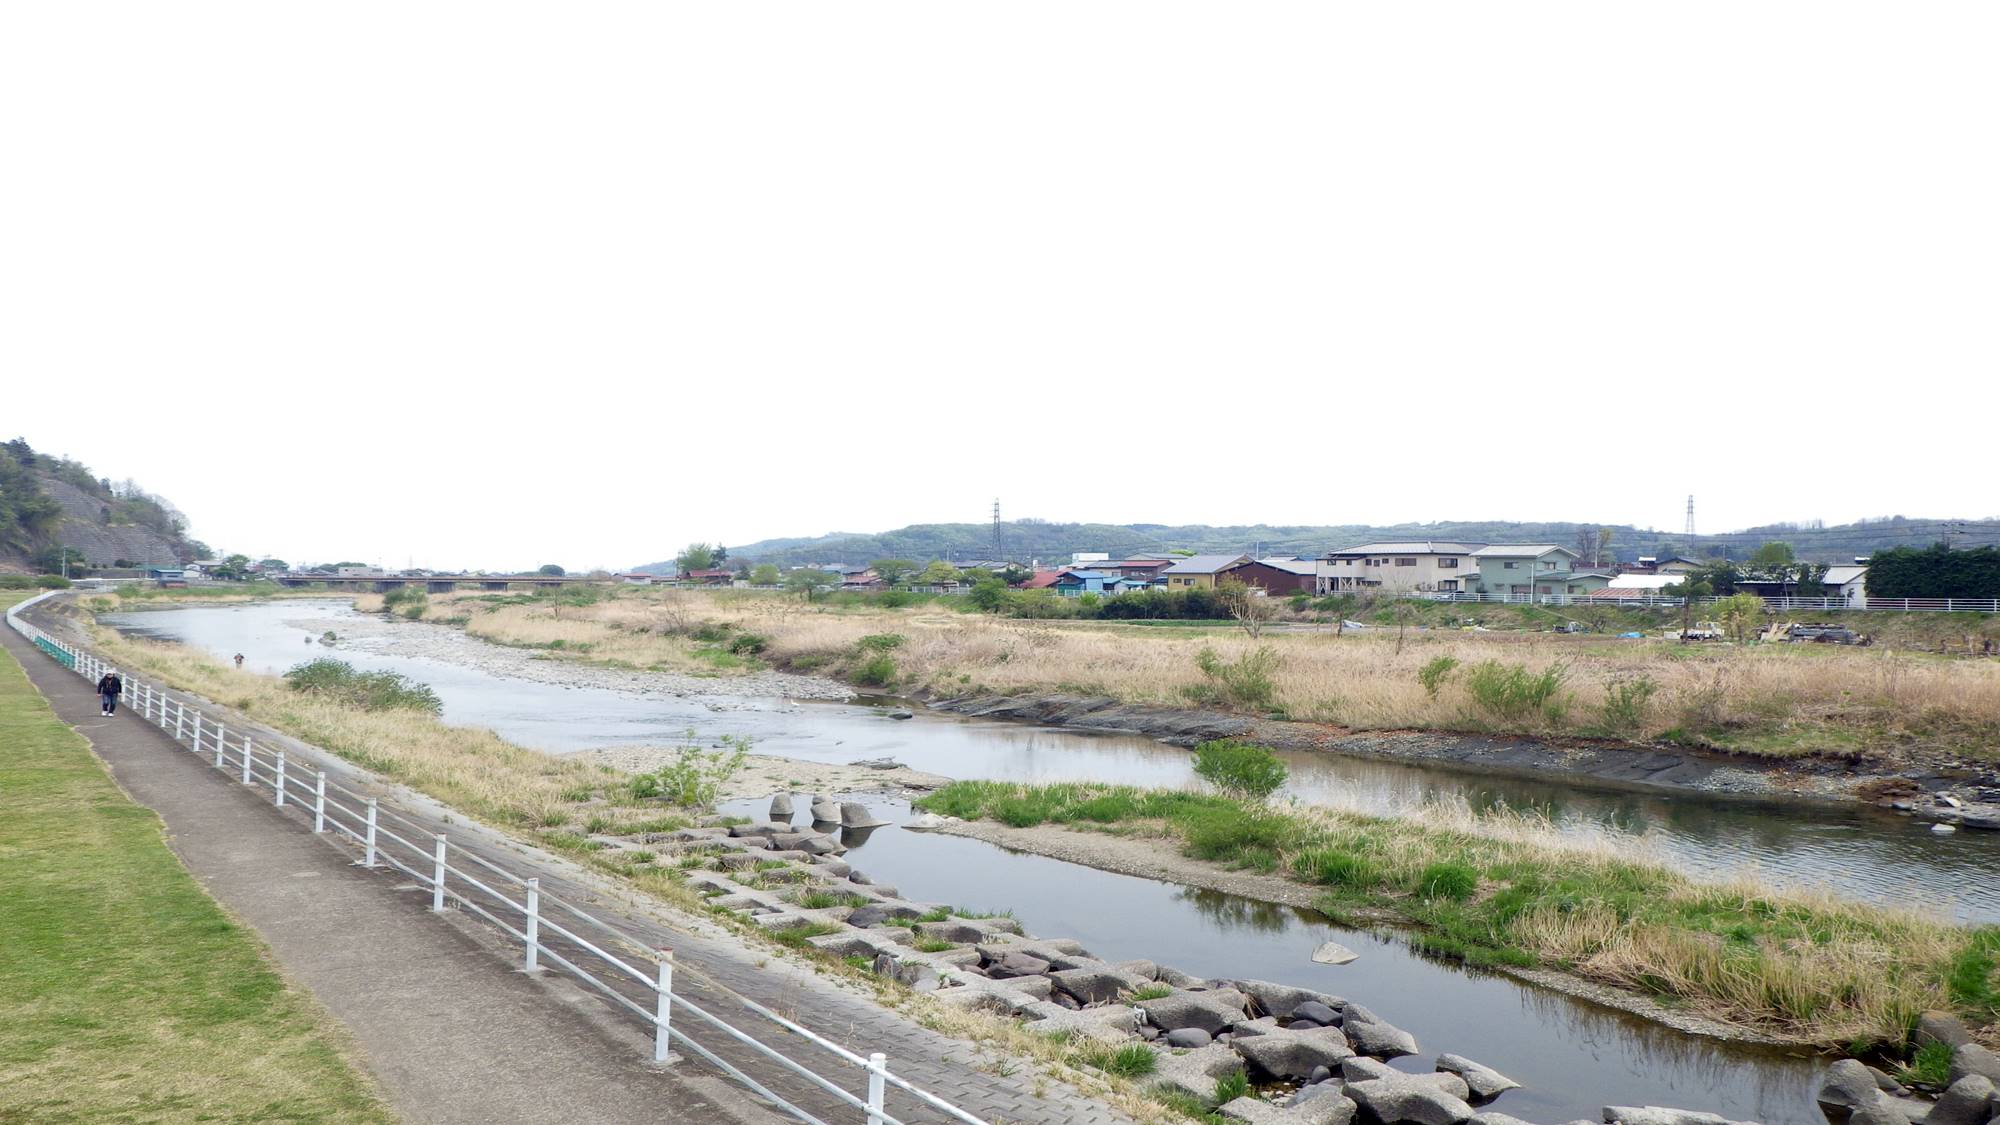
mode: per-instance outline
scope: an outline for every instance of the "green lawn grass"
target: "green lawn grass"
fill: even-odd
[[[167,848],[158,817],[123,796],[79,735],[60,722],[11,656],[0,651],[0,939],[0,1122],[393,1122],[372,1084],[343,1056],[340,1031],[309,997],[289,987],[268,961],[258,939],[222,912]]]

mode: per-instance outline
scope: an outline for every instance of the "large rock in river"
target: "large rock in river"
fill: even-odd
[[[1980,1075],[2000,1085],[2000,1057],[1990,1050],[1975,1043],[1967,1043],[1959,1046],[1954,1050],[1948,1073],[1948,1084],[1954,1084],[1968,1075]]]
[[[1249,1064],[1252,1075],[1279,1080],[1301,1081],[1309,1079],[1317,1068],[1336,1066],[1354,1054],[1341,1030],[1333,1027],[1320,1027],[1307,1030],[1274,1029],[1257,1035],[1239,1035],[1232,1040],[1232,1046]]]
[[[1435,1064],[1436,1071],[1455,1074],[1464,1080],[1469,1088],[1471,1099],[1476,1102],[1490,1101],[1507,1090],[1519,1088],[1520,1084],[1492,1069],[1459,1055],[1447,1053],[1439,1056]]]
[[[1146,1016],[1147,1022],[1166,1031],[1195,1027],[1214,1035],[1244,1020],[1247,997],[1233,989],[1215,989],[1204,991],[1180,991],[1164,997],[1143,1001],[1140,1005]]]
[[[1995,1084],[1983,1075],[1970,1074],[1951,1084],[1939,1098],[1925,1120],[1925,1125],[1985,1125],[1995,1112]]]

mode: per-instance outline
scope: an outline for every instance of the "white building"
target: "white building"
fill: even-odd
[[[1317,586],[1321,593],[1350,590],[1371,590],[1386,593],[1446,591],[1453,592],[1471,589],[1478,570],[1471,557],[1480,545],[1474,544],[1425,541],[1372,543],[1330,552],[1317,561]]]
[[[1838,565],[1829,567],[1821,580],[1828,597],[1838,597],[1850,608],[1865,609],[1867,605],[1865,582],[1868,567],[1864,565]]]

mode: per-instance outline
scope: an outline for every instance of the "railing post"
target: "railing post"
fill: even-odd
[[[524,971],[532,973],[538,970],[539,878],[529,878],[526,883],[525,916],[525,948]]]
[[[226,726],[218,723],[213,731],[219,748],[226,743]],[[191,751],[198,754],[203,749],[198,738],[195,743],[190,747]]]
[[[225,768],[225,762],[226,740],[218,737],[215,758],[215,767],[219,769]],[[247,742],[247,734],[245,737]]]
[[[867,1069],[869,1074],[867,1093],[869,1115],[867,1125],[883,1125],[883,1114],[885,1106],[885,1095],[886,1055],[880,1052],[870,1053]]]
[[[175,718],[174,738],[178,740],[184,737],[186,714],[185,706],[176,699],[175,704],[176,713]]]
[[[433,886],[433,898],[432,911],[441,912],[444,908],[444,892],[446,869],[447,839],[445,834],[439,832],[435,837],[435,860]]]
[[[193,749],[197,749],[201,746],[202,734],[202,713],[197,710],[194,714],[194,721],[192,729],[192,739],[189,746]]]
[[[365,833],[365,858],[362,866],[370,868],[376,867],[377,799],[373,797],[365,798],[366,808]]]
[[[241,782],[246,786],[253,785],[252,763],[254,754],[252,742],[246,734],[243,740],[242,750],[243,756]]]
[[[274,806],[282,808],[285,803],[286,771],[286,754],[281,748],[276,754],[275,776],[276,780]]]
[[[663,1064],[668,1061],[670,1046],[670,1028],[673,969],[673,952],[669,949],[659,949],[656,1006],[656,1032],[654,1052],[654,1062]]]
[[[314,826],[313,831],[317,834],[325,831],[326,777],[325,770],[319,770],[317,774],[315,787]]]

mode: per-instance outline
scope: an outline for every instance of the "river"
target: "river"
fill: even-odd
[[[1503,1097],[1495,1109],[1537,1120],[1595,1119],[1605,1103],[1679,1105],[1777,1125],[1811,1125],[1821,1120],[1812,1099],[1817,1063],[1796,1054],[1716,1043],[1514,981],[1421,957],[1393,937],[1342,930],[1315,914],[1014,853],[979,841],[883,828],[850,856],[856,866],[913,898],[1014,914],[1032,934],[1075,938],[1108,959],[1148,958],[1199,975],[1267,978],[1348,996],[1414,1033],[1428,1050],[1461,1052],[1526,1084]],[[129,633],[189,644],[225,658],[240,652],[251,670],[276,673],[315,655],[335,655],[363,668],[395,670],[432,685],[443,702],[446,722],[490,728],[511,741],[552,752],[675,741],[685,732],[749,735],[760,752],[830,763],[891,756],[917,769],[959,778],[1110,781],[1171,786],[1190,782],[1188,753],[1141,738],[1038,728],[930,713],[895,722],[882,706],[573,686],[493,672],[470,652],[488,645],[452,632],[468,650],[449,659],[408,655],[343,602],[301,600],[226,606],[192,606],[108,616],[104,621]],[[1380,812],[1449,799],[1481,808],[1541,812],[1569,832],[1596,834],[1629,851],[1711,874],[1751,870],[1769,882],[1822,886],[1872,901],[1927,905],[1969,921],[2000,921],[2000,834],[1965,832],[1939,838],[1913,821],[1855,807],[1618,790],[1301,752],[1285,754],[1291,773],[1287,794],[1302,801]],[[1323,940],[1339,940],[1363,955],[1349,967],[1314,965],[1308,955]],[[866,797],[892,823],[909,815],[902,801]],[[361,635],[327,648],[307,640],[344,629]],[[1421,1070],[1430,1055],[1401,1061]]]

